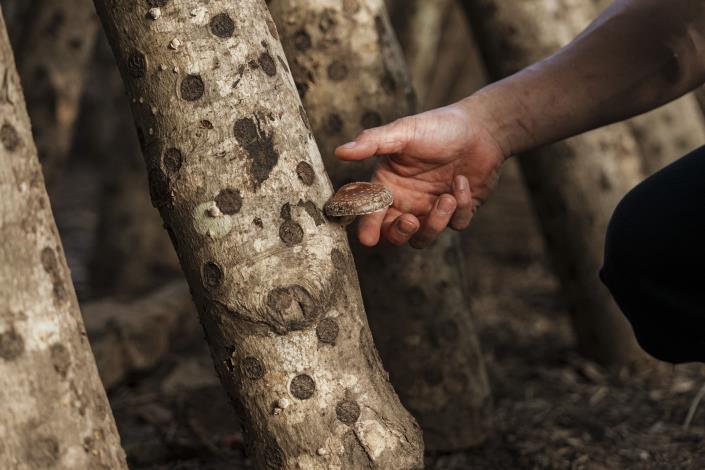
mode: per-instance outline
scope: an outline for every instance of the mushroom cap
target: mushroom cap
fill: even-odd
[[[393,197],[392,192],[381,184],[366,182],[354,182],[342,186],[331,198],[324,206],[325,213],[329,216],[341,217],[346,216],[355,216],[373,213],[384,209],[392,205],[393,201]]]

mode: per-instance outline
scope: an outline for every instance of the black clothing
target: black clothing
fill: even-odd
[[[676,363],[705,360],[705,146],[689,154],[650,177],[629,192],[617,207],[608,228],[604,264],[600,276],[631,323],[640,344],[648,353],[661,360]]]

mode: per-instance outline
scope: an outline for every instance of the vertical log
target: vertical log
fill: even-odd
[[[333,468],[415,469],[423,466],[423,449],[419,427],[398,401],[373,346],[344,229],[323,219],[320,209],[332,192],[282,51],[275,26],[263,0],[219,1],[95,0],[128,90],[148,170],[151,195],[170,233],[195,300],[220,379],[240,413],[256,469]]]
[[[617,125],[567,140],[522,156],[520,162],[534,205],[542,225],[545,240],[571,312],[579,348],[586,356],[605,364],[628,364],[644,357],[637,345],[631,328],[597,276],[601,263],[605,232],[612,211],[620,199],[641,177],[641,163],[638,147],[626,125]],[[583,0],[528,0],[521,2],[506,0],[462,0],[491,75],[495,78],[504,77],[552,53],[576,36],[596,15],[595,9]]]
[[[488,382],[464,287],[457,234],[448,232],[431,248],[424,251],[386,246],[371,249],[362,247],[353,236],[352,245],[373,333],[392,381],[403,402],[420,421],[428,450],[464,449],[485,439],[490,412],[490,395]],[[347,164],[333,157],[334,148],[355,136],[362,128],[376,126],[415,111],[415,105],[401,51],[391,29],[383,0],[332,1],[328,0],[272,0],[270,8],[279,27],[294,76],[327,168],[337,186],[351,180],[369,179],[372,162]]]
[[[0,13],[0,241],[0,389],[0,468],[24,470],[47,468],[98,469],[127,469],[113,418],[90,349],[44,185],[21,89],[3,19]]]
[[[86,71],[94,47],[98,23],[90,0],[39,0],[34,2],[18,49],[18,66],[23,83],[34,136],[47,185],[51,188],[62,169],[71,147]]]

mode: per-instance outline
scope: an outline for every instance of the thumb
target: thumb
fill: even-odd
[[[405,149],[413,134],[413,130],[415,126],[415,119],[413,116],[400,119],[384,126],[368,129],[362,132],[352,141],[337,148],[335,154],[339,159],[351,161],[356,160],[363,160],[371,157],[375,155],[383,155],[401,153]]]

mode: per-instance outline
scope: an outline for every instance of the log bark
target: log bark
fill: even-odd
[[[196,310],[193,304],[188,286],[184,281],[175,281],[145,296],[131,302],[123,302],[112,299],[107,299],[85,303],[82,307],[87,332],[95,357],[99,373],[105,388],[109,390],[131,374],[146,371],[158,364],[170,352],[178,345],[183,346],[203,337],[199,332]]]
[[[149,174],[150,191],[174,243],[200,315],[220,380],[237,407],[256,469],[333,468],[407,469],[423,467],[423,447],[417,423],[402,407],[388,380],[373,346],[344,229],[323,219],[320,208],[333,193],[286,64],[274,24],[262,0],[220,1],[205,4],[198,0],[168,1],[95,0],[127,88]]]
[[[102,175],[102,191],[99,209],[99,218],[90,264],[91,293],[96,297],[108,296],[126,300],[144,295],[174,279],[183,277],[177,258],[157,210],[152,206],[149,198],[147,178],[129,106],[125,98],[125,89],[107,40],[102,36],[99,41],[84,100],[80,122],[78,148],[86,154],[95,156]]]
[[[62,170],[71,147],[86,72],[94,46],[98,23],[90,0],[39,0],[34,2],[18,49],[18,65],[25,92],[28,111],[31,117],[33,133],[47,184],[50,189]]]
[[[426,107],[428,95],[431,91],[430,85],[434,74],[438,51],[444,26],[451,6],[455,3],[450,0],[403,0],[390,2],[389,11],[393,26],[403,50],[410,78],[422,109]]]
[[[403,402],[422,425],[427,450],[448,450],[464,448],[480,443],[486,436],[491,407],[489,386],[464,286],[457,233],[448,232],[431,248],[424,251],[386,246],[371,249],[362,247],[353,236],[351,241],[372,331],[392,381]],[[272,0],[270,7],[283,39],[283,44],[315,136],[335,185],[341,185],[350,180],[369,179],[373,163],[344,164],[333,157],[334,148],[350,139],[363,128],[379,125],[415,111],[415,104],[402,54],[390,25],[383,0],[344,2],[334,0]]]
[[[579,348],[584,355],[605,364],[618,365],[634,363],[644,357],[637,345],[631,328],[597,276],[601,265],[604,236],[611,213],[620,199],[642,176],[639,150],[628,128],[622,124],[579,136],[522,156],[519,161],[541,224],[548,251],[560,280],[571,313]],[[597,15],[593,6],[581,0],[529,0],[519,3],[509,0],[464,0],[463,4],[490,73],[496,79],[509,75],[550,54],[571,40]]]
[[[31,470],[43,468],[102,469],[127,469],[112,414],[93,359],[44,185],[22,93],[3,19],[0,15],[0,157],[0,317],[0,468]]]
[[[627,121],[634,134],[642,155],[643,170],[646,175],[650,175],[691,151],[705,144],[705,119],[696,98],[692,93],[657,109]],[[598,12],[603,11],[612,4],[614,0],[585,0],[594,4]]]

